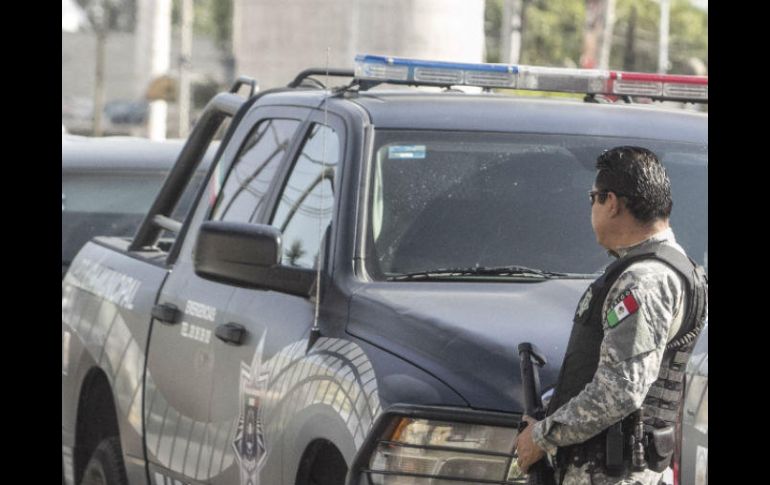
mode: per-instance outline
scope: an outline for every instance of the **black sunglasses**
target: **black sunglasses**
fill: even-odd
[[[603,203],[606,199],[606,197],[610,191],[614,193],[619,197],[629,197],[624,194],[619,193],[611,190],[592,190],[588,192],[588,195],[592,206],[594,205],[596,196],[600,196],[600,202]]]

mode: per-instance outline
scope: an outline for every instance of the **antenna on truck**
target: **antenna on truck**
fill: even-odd
[[[318,235],[319,241],[316,262],[317,269],[315,285],[315,304],[314,319],[308,340],[306,352],[310,350],[321,335],[318,323],[320,310],[320,299],[322,254],[324,238],[323,219],[323,211],[319,209],[318,224]],[[326,176],[327,140],[327,130],[324,128],[322,136],[322,178]],[[328,127],[328,103],[329,95],[326,95],[323,100],[324,110],[324,127]],[[321,180],[320,189],[320,206],[322,210],[325,206],[325,193],[323,180]],[[326,70],[325,85],[328,86],[329,68],[329,53],[330,49],[327,45],[326,52]]]

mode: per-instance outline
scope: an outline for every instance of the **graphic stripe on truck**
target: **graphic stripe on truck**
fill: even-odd
[[[320,338],[309,354],[305,355],[307,340],[298,341],[286,347],[260,366],[268,375],[264,403],[258,412],[265,427],[265,444],[269,455],[270,443],[280,439],[280,433],[285,425],[309,407],[320,404],[331,407],[345,422],[356,448],[360,447],[368,431],[381,410],[374,371],[363,350],[356,344],[344,339]],[[114,391],[119,414],[127,417],[130,425],[140,435],[142,431],[141,400],[141,378],[146,356],[131,334],[118,306],[130,306],[131,302],[126,293],[114,292],[111,298],[96,298],[93,293],[99,286],[78,281],[77,274],[69,273],[63,282],[62,319],[85,344],[104,370]],[[159,437],[148,440],[148,451],[163,466],[177,473],[183,473],[198,480],[206,480],[219,474],[235,462],[233,442],[238,426],[239,417],[220,423],[197,422],[181,415],[169,407],[148,373],[146,393],[149,412],[147,423],[148,436],[152,429]],[[136,287],[122,275],[110,274],[111,280],[126,284],[132,290]],[[203,436],[203,446],[188,446],[193,432]],[[97,315],[92,322],[88,315]],[[179,429],[180,419],[184,425]]]

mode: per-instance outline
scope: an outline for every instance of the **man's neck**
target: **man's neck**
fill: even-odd
[[[611,249],[617,253],[617,250],[635,246],[647,240],[670,227],[668,221],[656,221],[651,224],[643,226],[639,225],[635,225],[627,228],[627,230],[617,234]]]

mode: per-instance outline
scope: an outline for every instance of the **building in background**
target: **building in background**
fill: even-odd
[[[326,66],[337,68],[352,68],[355,54],[364,53],[465,62],[502,62],[500,39],[504,2],[515,0],[195,0],[195,29],[189,63],[184,63],[180,54],[180,13],[183,0],[173,0],[176,11],[170,37],[171,53],[167,74],[139,75],[137,56],[148,55],[150,48],[140,41],[151,23],[138,13],[141,5],[155,5],[153,0],[108,0],[118,11],[106,38],[103,80],[104,96],[96,96],[96,36],[89,22],[89,15],[80,5],[93,5],[102,0],[62,0],[62,125],[74,134],[93,134],[95,99],[104,100],[102,119],[104,134],[147,135],[148,93],[160,90],[168,98],[167,137],[179,136],[178,94],[181,65],[186,65],[191,75],[191,121],[194,126],[196,112],[218,91],[228,88],[238,75],[254,77],[262,89],[286,85],[304,68]],[[522,2],[527,20],[522,20],[520,63],[549,66],[579,67],[586,0],[555,0],[547,2]],[[617,0],[617,23],[611,36],[610,68],[653,72],[659,55],[658,40],[659,3]],[[671,0],[671,73],[707,75],[707,0]],[[137,24],[144,18],[143,28]]]
[[[124,135],[147,136],[146,123],[148,112],[147,93],[154,79],[144,76],[137,76],[137,55],[143,51],[137,49],[137,33],[142,31],[136,24],[136,1],[112,2],[120,7],[118,18],[114,19],[106,36],[103,82],[105,94],[102,121],[105,135]],[[94,128],[94,96],[96,85],[97,40],[86,11],[74,0],[62,0],[62,125],[69,133],[91,135]],[[222,61],[222,53],[213,37],[205,33],[195,33],[191,58],[193,97],[196,106],[205,103],[213,94],[231,82],[231,76]],[[170,29],[171,63],[166,76],[174,84],[178,78],[179,36],[178,25]],[[168,108],[167,136],[176,137],[178,132],[177,103],[170,103]]]
[[[141,118],[146,109],[146,100],[137,91],[134,68],[135,50],[135,34],[130,32],[111,32],[107,38],[105,72],[106,97],[105,112],[105,134],[130,134],[144,136],[143,117],[137,125],[137,117]],[[91,134],[93,100],[96,41],[92,32],[62,32],[62,123],[70,133]],[[221,55],[212,39],[198,34],[194,39],[192,66],[195,74],[194,81],[197,85],[226,85],[231,81],[226,78],[226,70],[221,61]],[[175,114],[176,104],[170,104],[168,119],[168,136],[175,136],[177,120]],[[174,33],[171,51],[172,61],[178,58],[178,34]],[[173,64],[169,74],[176,76],[176,69]]]
[[[353,68],[354,58],[357,53],[364,53],[468,62],[483,62],[485,37],[484,26],[484,0],[233,0],[233,48],[237,74],[255,77],[261,89],[286,85],[301,71],[309,67],[325,67],[328,47],[330,68]]]

